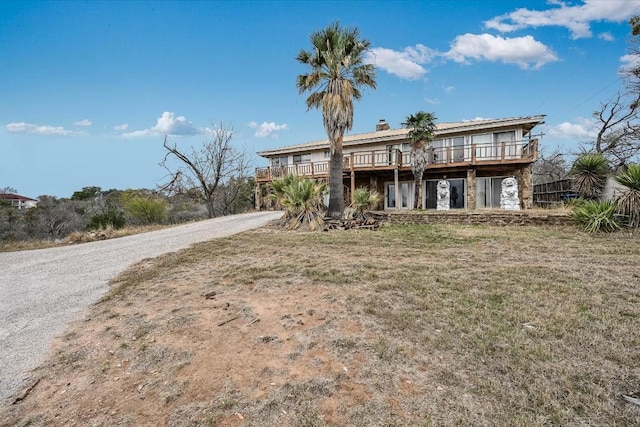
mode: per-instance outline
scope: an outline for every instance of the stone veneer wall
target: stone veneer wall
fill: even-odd
[[[520,170],[519,175],[519,195],[521,203],[523,209],[531,209],[533,206],[533,189],[532,168],[532,164]]]
[[[395,224],[442,224],[485,225],[522,225],[573,226],[573,222],[568,213],[558,212],[551,212],[547,213],[536,211],[495,211],[477,211],[471,212],[467,211],[459,212],[454,211],[442,212],[379,212],[381,211],[371,213],[375,218],[384,223]]]

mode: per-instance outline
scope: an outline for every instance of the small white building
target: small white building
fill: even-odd
[[[19,209],[27,209],[37,207],[38,200],[16,194],[10,193],[0,193],[0,201],[5,201],[11,204],[14,208]]]

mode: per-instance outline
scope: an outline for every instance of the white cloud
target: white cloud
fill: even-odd
[[[249,127],[256,129],[254,136],[261,138],[277,138],[278,136],[277,132],[288,129],[287,124],[281,124],[279,125],[274,122],[263,122],[261,125],[253,121],[249,123]]]
[[[440,101],[438,99],[424,98],[424,100],[428,103],[432,105],[436,105],[440,104]]]
[[[22,134],[27,134],[49,136],[74,136],[81,135],[82,132],[68,130],[60,126],[39,125],[23,122],[19,122],[17,123],[10,123],[6,125],[6,130],[11,133]]]
[[[126,137],[140,137],[158,135],[163,135],[186,136],[195,135],[203,133],[203,130],[193,126],[192,122],[188,121],[184,116],[178,116],[177,118],[173,112],[164,112],[161,117],[158,118],[156,125],[148,129],[135,131],[123,134]]]
[[[437,57],[437,52],[421,44],[412,47],[407,47],[402,51],[393,51],[395,50],[380,47],[371,49],[367,56],[366,61],[373,64],[389,73],[397,76],[403,79],[414,80],[421,78],[428,72],[422,65],[431,62],[436,55]]]
[[[527,69],[532,65],[536,68],[541,68],[544,64],[558,60],[557,56],[544,44],[537,41],[532,36],[527,36],[512,38],[504,38],[487,34],[476,35],[468,33],[455,38],[449,51],[444,55],[458,63],[467,63],[469,58],[494,62],[498,61],[517,65],[523,69]]]
[[[572,122],[564,122],[554,126],[549,126],[546,135],[551,138],[555,138],[579,140],[594,138],[597,134],[597,128],[596,123],[591,119],[577,118]]]
[[[443,86],[443,91],[444,89],[445,93],[450,93],[455,90],[455,87],[453,86]]]
[[[513,12],[499,16],[485,22],[485,27],[497,30],[501,32],[510,32],[530,27],[553,26],[565,27],[570,30],[573,39],[592,37],[590,23],[599,21],[622,22],[637,14],[640,7],[640,0],[584,0],[580,5],[571,5],[567,2],[554,0],[547,2],[554,7],[544,10],[531,10],[524,8],[517,9]]]
[[[599,38],[606,41],[614,41],[614,38],[612,34],[607,32],[605,32],[600,34],[599,33],[598,38]]]
[[[122,124],[114,127],[114,130],[119,131],[124,131],[128,130],[128,124]]]
[[[85,119],[83,120],[72,123],[76,126],[87,127],[88,127],[92,125],[92,121],[89,119]]]
[[[620,60],[622,64],[620,68],[620,72],[625,73],[636,68],[640,68],[640,55],[633,55],[629,54],[621,57]]]

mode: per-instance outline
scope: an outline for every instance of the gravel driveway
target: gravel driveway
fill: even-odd
[[[28,371],[38,366],[54,338],[62,333],[70,321],[79,318],[83,311],[98,300],[108,289],[108,281],[132,264],[144,259],[185,248],[195,243],[260,227],[281,216],[282,212],[259,212],[223,217],[151,232],[109,240],[48,249],[5,253],[0,253],[0,403],[18,391],[28,376]]]

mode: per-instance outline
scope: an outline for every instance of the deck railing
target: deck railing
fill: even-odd
[[[456,147],[445,147],[431,148],[427,168],[440,168],[466,165],[495,164],[530,162],[537,158],[538,139],[523,141],[510,141],[497,143],[475,144]],[[354,171],[372,171],[376,170],[411,169],[411,154],[397,149],[387,150],[357,151],[345,155],[343,168],[345,172]],[[256,168],[256,180],[264,182],[283,177],[290,173],[315,178],[326,178],[329,173],[329,160],[326,161]]]

